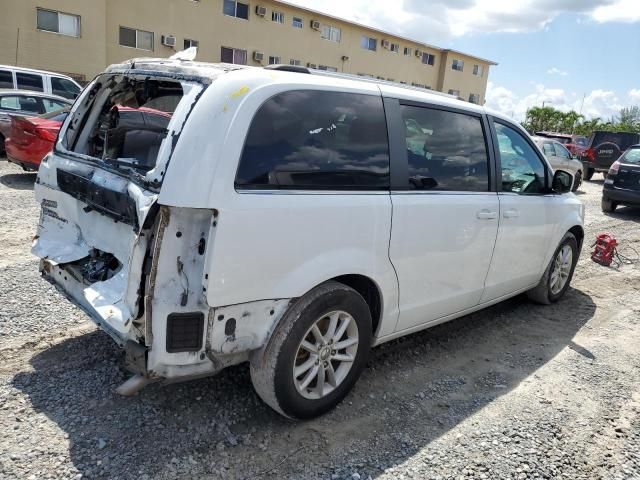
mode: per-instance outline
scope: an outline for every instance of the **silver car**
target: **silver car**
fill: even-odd
[[[16,115],[23,116],[34,116],[62,109],[73,104],[72,100],[54,95],[39,92],[20,90],[0,89],[0,157],[4,156],[5,139],[8,137],[11,126],[11,117]]]
[[[583,174],[583,166],[582,162],[574,158],[570,152],[558,141],[545,137],[535,136],[531,138],[543,152],[555,171],[559,169],[570,172],[574,177],[572,191],[576,192],[582,182]]]

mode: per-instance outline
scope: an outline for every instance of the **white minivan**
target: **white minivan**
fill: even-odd
[[[345,397],[365,366],[371,347],[483,308],[525,291],[542,304],[560,300],[569,286],[583,240],[583,206],[570,191],[572,175],[552,169],[524,129],[506,117],[449,96],[383,82],[289,66],[263,68],[139,58],[107,69],[83,91],[62,127],[55,149],[42,162],[34,189],[42,212],[33,248],[44,277],[81,308],[126,351],[126,364],[135,375],[118,389],[130,395],[151,381],[176,381],[212,375],[231,365],[250,361],[252,382],[261,398],[275,410],[291,418],[311,418],[329,410]]]
[[[15,89],[42,92],[59,96],[70,99],[74,99],[78,96],[82,89],[80,85],[68,76],[52,72],[27,68],[4,65],[0,65],[0,89]]]

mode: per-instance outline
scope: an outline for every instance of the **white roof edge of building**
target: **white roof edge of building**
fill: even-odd
[[[425,47],[430,48],[444,52],[451,52],[463,55],[497,66],[498,63],[490,60],[467,53],[452,49],[443,48],[414,39],[374,27],[326,13],[305,7],[300,6],[284,0],[273,0],[274,3],[278,3],[284,5],[314,14],[354,25],[363,28],[413,43],[418,44]]]

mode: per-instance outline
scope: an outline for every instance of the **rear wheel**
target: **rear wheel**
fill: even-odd
[[[529,298],[541,304],[550,304],[558,301],[566,292],[570,284],[578,258],[578,243],[576,238],[572,233],[568,232],[563,238],[553,256],[550,263],[545,271],[539,284],[533,289],[527,292]]]
[[[596,171],[592,168],[587,168],[585,172],[585,180],[590,181],[592,178],[595,172]]]
[[[582,182],[582,172],[580,171],[578,171],[575,176],[574,179],[574,184],[572,190],[574,192],[576,192],[580,186]]]
[[[603,196],[601,202],[601,208],[603,212],[608,213],[614,213],[618,205],[617,202],[611,200],[606,197]]]
[[[0,158],[4,157],[6,152],[5,151],[5,139],[3,135],[1,133],[0,135]]]
[[[362,296],[346,285],[336,282],[327,282],[312,290],[296,302],[283,317],[266,346],[251,358],[251,377],[256,393],[273,409],[289,418],[306,419],[316,417],[335,407],[349,392],[365,367],[372,340],[370,309]]]

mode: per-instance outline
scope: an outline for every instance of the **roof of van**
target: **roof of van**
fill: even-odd
[[[64,78],[74,81],[76,83],[74,79],[67,75],[55,72],[49,71],[30,68],[25,67],[21,67],[9,65],[0,65],[0,69],[6,69],[24,72],[36,73],[41,74]]]
[[[483,107],[459,99],[452,95],[429,89],[389,81],[343,73],[323,71],[304,67],[285,65],[272,65],[265,67],[259,67],[222,63],[211,63],[171,59],[151,58],[135,58],[119,64],[110,65],[106,70],[107,73],[124,73],[132,71],[144,72],[146,71],[163,73],[170,77],[181,78],[193,77],[211,81],[223,74],[241,70],[252,70],[256,72],[271,72],[275,71],[297,75],[313,75],[315,79],[326,78],[329,84],[331,78],[362,83],[383,85],[393,89],[424,95],[452,100],[459,103],[458,107],[476,111],[484,111]]]

